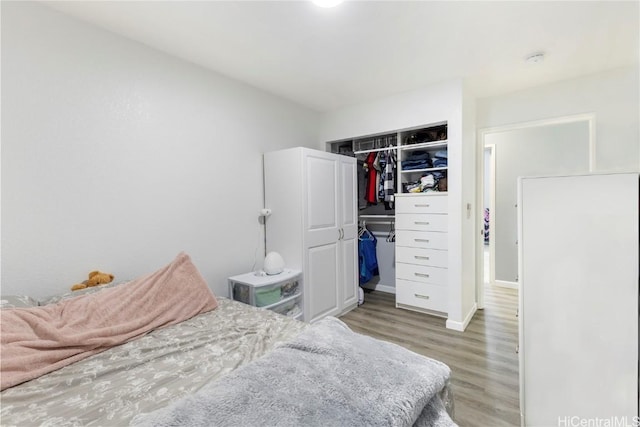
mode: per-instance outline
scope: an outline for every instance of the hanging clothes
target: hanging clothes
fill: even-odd
[[[366,177],[367,173],[367,169],[365,165],[364,159],[358,159],[357,162],[358,166],[357,171],[357,180],[358,186],[357,190],[358,198],[358,210],[366,209],[368,205],[366,198],[367,181]]]
[[[367,171],[366,178],[367,176],[367,183],[365,195],[365,199],[368,203],[373,204],[377,204],[377,193],[376,180],[377,172],[374,165],[376,158],[376,153],[371,151],[368,155],[364,165]]]
[[[396,163],[394,153],[390,151],[386,157],[386,159],[383,176],[383,191],[384,195],[383,199],[385,206],[385,210],[390,210],[394,209],[395,179],[394,181]]]
[[[379,179],[378,180],[379,183],[378,188],[378,200],[384,203],[385,199],[385,175],[387,162],[387,158],[388,154],[383,151],[378,154],[378,163],[379,167],[378,174]]]
[[[377,241],[376,237],[365,228],[361,228],[359,235],[358,253],[359,255],[359,279],[360,285],[368,282],[375,276],[379,275],[378,262],[377,263],[376,249]]]
[[[375,202],[376,204],[381,200],[380,197],[379,191],[381,183],[382,169],[380,163],[380,158],[382,154],[382,152],[377,152],[373,164],[374,169],[375,167],[375,197],[376,201]]]

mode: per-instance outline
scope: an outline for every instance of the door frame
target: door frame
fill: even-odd
[[[484,153],[486,136],[490,134],[536,127],[578,122],[587,122],[589,130],[588,152],[589,164],[588,170],[590,174],[596,170],[596,113],[587,113],[583,114],[572,115],[504,125],[477,129],[476,152],[476,206],[484,206]],[[477,209],[476,222],[477,229],[482,231],[476,235],[476,302],[479,310],[484,308],[484,209]],[[491,261],[490,283],[495,282],[495,254],[490,252]],[[490,212],[490,233],[495,237],[495,221],[491,221],[495,216],[495,212]],[[491,195],[495,200],[495,187]],[[494,164],[494,184],[495,182],[495,163]],[[496,210],[493,203],[490,209]],[[493,157],[495,161],[495,150]]]
[[[489,275],[489,284],[494,285],[495,283],[495,241],[492,237],[495,226],[495,194],[496,188],[495,183],[496,157],[497,153],[495,144],[485,144],[483,150],[490,150],[490,169],[488,186],[490,190],[489,199],[490,197],[489,204],[490,213],[489,224],[489,256],[490,260]],[[483,201],[484,199],[484,189],[488,187],[485,185],[483,188]],[[483,171],[483,178],[486,174],[486,171]],[[484,270],[483,272],[483,286],[484,284]],[[483,259],[483,269],[485,264]],[[483,257],[484,255],[484,247],[483,249]]]

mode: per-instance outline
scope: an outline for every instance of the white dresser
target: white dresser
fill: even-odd
[[[396,194],[396,307],[447,317],[449,296],[448,287],[448,201],[446,193],[428,193],[426,194]]]

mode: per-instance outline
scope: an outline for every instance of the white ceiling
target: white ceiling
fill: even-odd
[[[305,0],[291,1],[80,1],[46,3],[53,8],[178,57],[260,88],[319,111],[326,111],[426,86],[454,78],[464,78],[478,97],[495,95],[639,62],[639,5],[637,1],[502,2],[494,1],[348,1],[332,9],[320,8]],[[546,52],[545,62],[537,64],[525,64],[524,57],[536,51]]]

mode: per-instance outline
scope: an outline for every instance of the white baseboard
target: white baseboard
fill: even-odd
[[[451,319],[447,319],[446,324],[446,328],[462,332],[464,331],[470,322],[473,316],[477,310],[477,305],[475,302],[472,307],[468,313],[463,321],[461,322],[452,321]]]
[[[518,282],[514,282],[498,280],[495,280],[493,284],[494,286],[506,288],[515,289],[519,289],[519,285]]]
[[[368,285],[366,284],[362,286],[363,288],[393,294],[397,293],[396,292],[396,288],[392,286],[378,284],[372,285]]]

